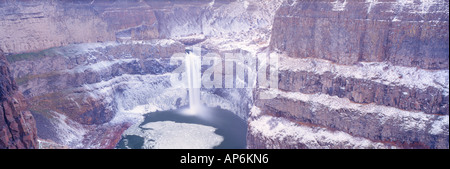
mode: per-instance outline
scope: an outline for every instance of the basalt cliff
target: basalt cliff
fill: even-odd
[[[221,72],[223,76],[232,75],[234,84],[245,83],[246,88],[201,88],[202,103],[211,107],[219,106],[231,111],[248,123],[247,148],[449,148],[449,142],[449,31],[448,0],[425,1],[387,0],[338,0],[334,1],[284,0],[259,1],[255,0],[224,0],[118,1],[104,0],[82,1],[14,1],[2,0],[0,6],[0,48],[5,55],[0,63],[1,69],[1,111],[4,117],[0,119],[1,135],[0,147],[19,148],[114,148],[125,130],[142,119],[142,115],[149,112],[177,109],[188,104],[188,93],[181,83],[174,83],[169,79],[180,74],[175,70],[181,65],[172,59],[184,54],[193,45],[201,49],[201,55],[216,54],[225,61],[228,53],[237,53],[251,61],[260,56],[270,56],[278,59],[274,68],[278,71],[277,87],[263,88],[250,82],[250,76],[256,76],[258,70],[251,70],[257,62],[235,63],[234,68],[244,67],[247,78],[237,77],[237,72]],[[202,67],[203,74],[209,68],[207,64]]]
[[[269,50],[275,55],[280,55],[278,89],[258,90],[254,95],[269,94],[275,99],[255,100],[256,106],[252,112],[254,120],[249,120],[249,148],[426,148],[448,148],[448,114],[449,110],[448,81],[449,56],[448,1],[339,1],[287,1],[277,11],[274,20]]]

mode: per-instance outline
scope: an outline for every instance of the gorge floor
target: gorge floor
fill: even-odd
[[[161,148],[165,149],[180,148],[203,148],[226,149],[242,149],[246,148],[247,123],[230,111],[215,107],[217,108],[205,108],[194,115],[190,115],[182,113],[188,109],[184,108],[175,110],[152,112],[144,115],[144,120],[132,126],[127,130],[124,133],[116,148],[123,149],[129,148],[133,149],[152,148]]]

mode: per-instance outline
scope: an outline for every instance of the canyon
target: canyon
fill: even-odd
[[[245,83],[246,88],[202,87],[199,93],[203,104],[209,107],[218,107],[232,112],[247,122],[247,149],[268,148],[449,148],[449,20],[448,1],[370,0],[362,1],[340,0],[333,1],[279,0],[262,1],[252,0],[204,0],[192,1],[182,0],[160,1],[151,0],[127,1],[96,0],[90,1],[14,1],[2,0],[0,4],[0,47],[1,89],[0,148],[114,148],[126,132],[144,121],[144,113],[173,110],[189,105],[189,93],[184,83],[170,80],[181,75],[176,69],[183,63],[174,63],[172,58],[183,57],[188,49],[194,47],[201,49],[201,56],[216,55],[224,61],[232,53],[237,53],[251,61],[270,56],[278,59],[276,67],[278,75],[277,87],[263,87],[251,82],[249,77],[257,75],[256,62],[236,63],[234,67],[245,69],[246,77],[232,77],[234,83]],[[220,71],[225,78],[239,73]],[[202,73],[206,74],[211,65],[202,65]]]

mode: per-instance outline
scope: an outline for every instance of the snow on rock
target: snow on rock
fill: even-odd
[[[431,7],[435,6],[439,6],[439,9],[433,9],[432,13],[433,12],[444,12],[448,13],[448,7],[441,4],[445,4],[445,0],[421,0],[417,1],[413,0],[398,0],[393,4],[394,9],[396,9],[400,11],[407,11],[410,13],[416,13],[421,14],[430,13],[431,11],[430,12]]]
[[[249,113],[251,117],[258,117],[261,113],[261,111],[259,107],[255,106],[253,106],[250,111]]]
[[[185,102],[187,94],[186,88],[182,86],[184,84],[171,84],[170,79],[171,73],[166,74],[158,75],[132,75],[126,74],[112,78],[112,79],[93,84],[88,84],[84,85],[78,90],[82,90],[88,93],[90,97],[109,103],[114,102],[117,108],[115,117],[111,121],[111,123],[120,123],[126,121],[134,121],[141,118],[143,114],[156,111],[175,109],[177,100],[185,101],[179,104],[186,104]]]
[[[341,65],[330,62],[332,61],[314,58],[295,58],[287,57],[283,55],[279,55],[279,70],[304,71],[311,72],[322,75],[326,72],[330,72],[337,76],[350,78],[371,80],[372,81],[387,85],[396,86],[401,85],[410,88],[414,88],[425,89],[429,87],[434,87],[443,91],[444,96],[449,94],[449,70],[428,70],[411,67],[395,66],[385,62],[361,62],[357,65]]]
[[[429,133],[433,135],[437,135],[443,133],[449,133],[449,116],[441,116],[439,117],[438,117],[431,127]]]
[[[337,0],[333,2],[332,1],[333,6],[332,11],[344,11],[347,4],[347,1],[345,0],[342,2],[341,0]]]
[[[85,145],[85,139],[89,140],[89,133],[95,133],[97,128],[101,127],[108,128],[108,126],[120,126],[124,124],[134,124],[144,119],[143,115],[147,113],[158,111],[170,110],[187,104],[187,91],[183,84],[171,84],[170,79],[171,73],[159,75],[134,75],[126,74],[96,83],[92,84],[86,84],[78,88],[74,89],[74,94],[81,92],[86,94],[85,98],[94,99],[112,106],[106,107],[113,110],[115,114],[112,120],[102,125],[96,126],[83,125],[74,121],[62,114],[56,112],[52,113],[51,123],[55,126],[58,140],[62,140],[60,144],[69,146],[71,148],[97,148],[101,147],[100,143],[93,142]]]
[[[59,48],[60,52],[65,54],[61,56],[67,57],[71,57],[79,55],[88,53],[95,52],[99,49],[103,49],[107,47],[112,47],[120,45],[121,44],[113,41],[109,41],[109,42],[95,43],[91,43],[71,44],[64,47]]]
[[[368,8],[368,12],[369,14],[371,10],[375,5],[379,4],[378,0],[366,0],[366,3],[369,3]]]
[[[88,131],[84,126],[72,120],[63,114],[56,112],[50,112],[52,117],[53,118],[50,118],[52,124],[55,126],[57,137],[62,145],[66,145],[73,148],[79,148],[83,146],[82,143],[84,136]]]
[[[286,139],[289,138],[293,140],[291,144],[304,144],[307,148],[314,149],[324,149],[337,147],[346,148],[358,149],[359,148],[392,148],[394,147],[389,147],[381,143],[373,142],[367,139],[359,137],[354,137],[344,132],[338,131],[331,131],[324,128],[317,127],[313,127],[301,126],[282,118],[275,117],[264,115],[249,122],[249,126],[253,135],[256,135],[260,134],[264,137],[270,139],[276,139],[280,141],[288,140]]]
[[[175,40],[169,39],[154,39],[152,40],[138,40],[126,41],[122,43],[125,44],[130,44],[135,45],[137,44],[146,45],[161,46],[166,47],[174,44],[177,43]]]
[[[97,72],[110,68],[111,68],[112,65],[118,64],[129,63],[137,61],[137,59],[115,59],[117,60],[107,61],[102,61],[95,63],[86,65],[82,65],[75,67],[76,68],[66,70],[66,72],[73,73],[82,73],[86,71],[87,70],[91,70]]]
[[[279,97],[306,102],[324,105],[332,109],[337,110],[341,109],[356,110],[361,116],[365,116],[365,114],[377,114],[380,118],[379,125],[383,125],[387,121],[393,121],[400,126],[403,131],[415,131],[419,132],[423,131],[427,131],[430,125],[433,126],[429,132],[436,135],[439,134],[445,134],[445,132],[442,128],[447,127],[447,131],[449,124],[448,120],[450,115],[445,115],[439,116],[428,114],[421,112],[414,112],[402,110],[397,108],[380,105],[373,104],[359,104],[351,102],[348,98],[340,98],[336,96],[331,96],[324,94],[306,94],[299,92],[284,92],[277,89],[269,89],[261,93],[273,97]]]
[[[174,44],[178,42],[172,39],[153,39],[151,40],[127,40],[122,42],[112,41],[105,42],[91,43],[71,44],[66,46],[53,49],[55,51],[54,52],[58,53],[62,56],[70,58],[74,58],[79,57],[79,55],[87,54],[91,54],[91,57],[95,57],[94,55],[98,55],[97,51],[98,52],[109,47],[116,47],[122,45],[146,45],[157,46],[166,47]]]
[[[85,84],[79,89],[75,89],[89,93],[88,96],[109,103],[114,102],[117,108],[115,117],[111,121],[111,123],[120,123],[126,121],[135,121],[143,118],[142,114],[158,111],[162,111],[176,109],[180,106],[187,105],[188,103],[188,96],[186,84],[184,83],[171,82],[170,77],[174,75],[172,72],[160,75],[130,75],[126,74],[112,78],[112,79],[92,84]],[[227,92],[236,99],[226,98],[204,91],[201,92],[201,98],[202,104],[211,107],[219,106],[222,108],[233,112],[243,119],[245,119],[247,113],[242,108],[241,102],[235,98],[240,98],[241,96],[238,90],[231,89]],[[246,89],[247,98],[251,98],[251,89]]]
[[[255,0],[247,0],[243,1],[236,1],[213,10],[212,17],[206,17],[203,21],[202,31],[208,38],[203,44],[222,50],[245,49],[243,50],[253,51],[262,47],[268,46],[270,38],[273,20],[276,10],[280,7],[283,2],[282,0],[263,1]]]
[[[242,96],[239,92],[238,90],[230,89],[226,91],[229,96],[230,97],[225,97],[214,94],[209,92],[203,91],[201,93],[201,103],[208,107],[219,107],[222,109],[228,110],[232,112],[238,116],[242,119],[247,119],[247,116],[248,112],[246,108],[249,105],[241,104],[245,102],[243,98],[250,98],[251,94],[253,94],[249,91],[246,91],[247,96]]]

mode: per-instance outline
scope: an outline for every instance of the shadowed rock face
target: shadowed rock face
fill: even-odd
[[[33,148],[37,148],[37,131],[35,121],[33,117],[29,111],[27,111],[27,106],[23,97],[17,90],[17,87],[11,75],[5,58],[0,49],[0,149],[8,148],[15,149],[15,148],[22,149],[26,148],[28,149]]]

